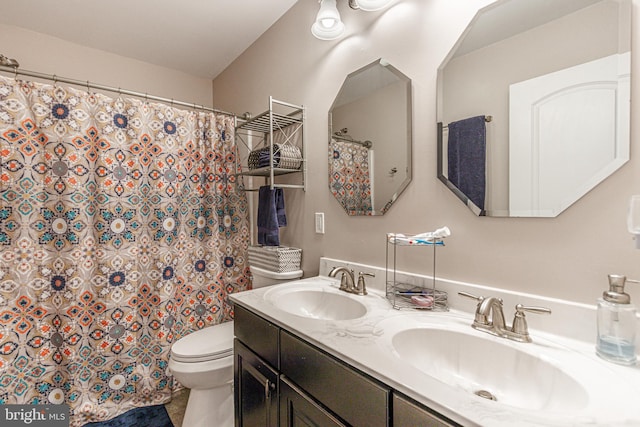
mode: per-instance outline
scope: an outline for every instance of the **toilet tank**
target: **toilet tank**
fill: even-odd
[[[282,283],[289,281],[300,279],[303,274],[303,270],[297,270],[286,272],[274,272],[258,267],[250,265],[250,270],[252,274],[252,288],[255,289]]]

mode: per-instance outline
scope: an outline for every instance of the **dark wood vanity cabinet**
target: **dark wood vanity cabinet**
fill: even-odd
[[[347,427],[348,425],[344,423],[327,410],[312,398],[282,375],[280,379],[280,427]]]
[[[234,383],[235,427],[255,427],[260,426],[277,427],[279,423],[279,328],[240,306],[235,306],[235,312],[234,333],[236,337],[234,341]]]
[[[277,372],[263,360],[236,339],[234,343],[235,359],[234,363],[235,419],[236,426],[278,426],[279,405],[279,377]]]
[[[393,427],[453,427],[459,425],[441,417],[425,407],[395,392],[394,393],[392,402],[393,410]]]
[[[235,427],[298,427],[302,426],[325,427],[353,426],[358,427],[388,427],[392,426],[413,427],[442,427],[455,426],[417,403],[405,398],[386,385],[348,365],[320,349],[240,306],[235,305],[234,376]]]
[[[279,370],[279,338],[280,328],[246,309],[237,305],[234,309],[234,334],[236,338],[249,347],[255,353],[273,367]]]
[[[391,389],[381,383],[366,376],[347,365],[288,332],[281,330],[280,339],[280,372],[306,393],[334,413],[348,425],[374,427],[389,427],[389,402],[391,395]]]

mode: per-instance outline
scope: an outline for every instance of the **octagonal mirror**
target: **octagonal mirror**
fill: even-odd
[[[329,189],[348,215],[384,215],[411,181],[411,162],[412,120],[411,80],[384,60],[377,60],[347,76],[329,111]]]
[[[478,12],[439,68],[437,88],[438,154],[438,178],[476,214],[490,216],[527,217],[556,217],[628,161],[630,133],[630,98],[631,0],[498,0]]]

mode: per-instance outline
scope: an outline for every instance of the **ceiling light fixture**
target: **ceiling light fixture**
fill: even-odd
[[[317,38],[323,40],[332,40],[341,36],[345,29],[344,23],[341,20],[336,4],[336,0],[320,0],[321,6],[311,30],[313,35]]]
[[[382,9],[388,5],[392,0],[355,0],[355,2],[359,7],[360,10],[367,11],[377,11]],[[350,1],[351,6],[351,0]]]
[[[341,20],[340,15],[337,9],[336,0],[319,0],[320,4],[320,9],[312,26],[311,31],[316,38],[323,40],[331,40],[336,39],[344,33],[345,25]],[[381,10],[389,4],[392,0],[348,0],[349,6],[355,10],[359,9],[365,11],[374,11]]]

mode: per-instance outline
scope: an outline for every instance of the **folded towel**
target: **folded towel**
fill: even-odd
[[[486,129],[485,116],[474,117],[454,122],[448,124],[448,179],[478,207],[484,211],[486,179]]]
[[[270,154],[268,149],[264,150],[261,150],[258,155],[258,168],[266,167],[270,165]],[[280,151],[276,151],[276,147],[274,145],[273,162],[273,167],[277,167],[280,162]]]
[[[283,190],[279,188],[272,189],[268,186],[263,186],[259,188],[258,212],[257,216],[258,234],[258,243],[262,245],[271,246],[279,246],[279,227],[286,226],[286,219]]]

